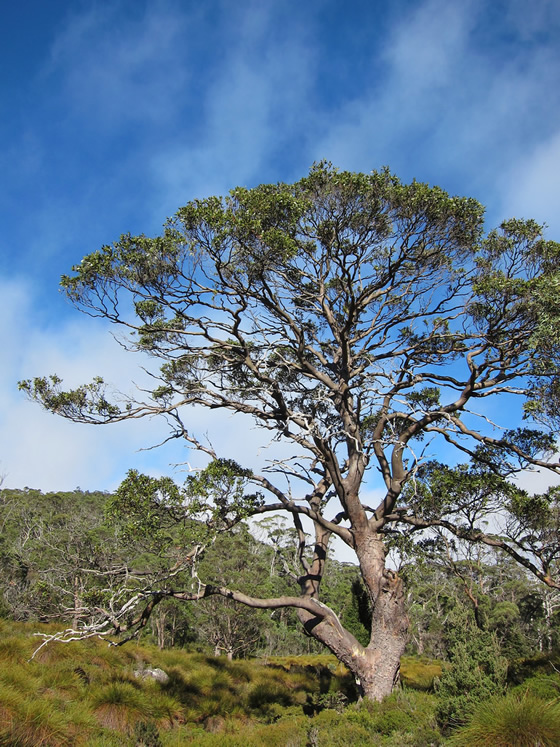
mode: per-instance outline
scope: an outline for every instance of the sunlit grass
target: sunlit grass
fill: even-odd
[[[349,743],[398,747],[407,744],[405,730],[425,728],[434,696],[417,691],[403,690],[380,706],[369,704],[342,706],[357,700],[354,681],[348,670],[329,654],[232,661],[182,650],[160,650],[150,645],[130,644],[125,647],[109,646],[107,641],[94,639],[66,644],[52,642],[33,661],[28,660],[40,640],[31,636],[40,626],[1,622],[3,653],[0,657],[0,745],[89,745],[103,747],[134,744],[136,730],[149,727],[164,747],[190,744],[249,747],[260,745],[345,745]],[[409,660],[403,666],[405,678],[416,688],[428,688],[439,669],[438,663]],[[166,684],[135,676],[134,671],[159,667],[170,676]]]
[[[408,687],[420,690],[431,690],[433,686],[435,678],[441,676],[442,670],[442,662],[427,659],[407,657],[401,658],[401,669],[400,671],[402,683]]]
[[[88,703],[102,726],[119,731],[130,731],[133,726],[146,715],[150,715],[151,705],[149,700],[141,690],[136,688],[130,682],[114,682],[94,688],[88,695]]]
[[[75,743],[71,739],[69,732],[69,723],[65,714],[55,709],[47,702],[29,698],[13,690],[1,688],[0,695],[0,744],[13,745],[20,747],[37,747],[41,745],[69,745]]]
[[[560,705],[542,700],[529,695],[524,697],[510,695],[503,698],[496,698],[479,705],[468,724],[451,737],[448,743],[454,747],[558,747],[560,743]]]

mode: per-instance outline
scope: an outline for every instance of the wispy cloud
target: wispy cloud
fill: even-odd
[[[191,43],[189,16],[197,13],[196,6],[186,14],[172,4],[155,2],[146,5],[128,6],[123,17],[123,4],[95,4],[85,11],[70,13],[65,24],[52,45],[50,58],[43,71],[43,79],[58,87],[58,96],[54,101],[64,105],[59,121],[78,117],[88,136],[93,131],[97,140],[105,134],[115,138],[123,128],[138,127],[144,132],[154,126],[167,128],[175,121],[181,102],[194,84],[194,70],[187,64],[189,47]]]
[[[153,379],[144,372],[143,367],[157,374],[158,364],[144,356],[126,352],[113,337],[107,325],[77,314],[55,324],[50,323],[37,306],[35,288],[25,281],[0,281],[0,295],[5,305],[4,323],[0,330],[0,348],[10,353],[0,371],[0,433],[3,447],[0,456],[0,475],[5,477],[5,487],[39,487],[45,490],[72,489],[78,485],[85,489],[116,489],[128,468],[135,468],[155,475],[175,473],[180,481],[191,467],[200,467],[208,461],[205,456],[190,451],[183,440],[174,440],[161,449],[151,450],[170,436],[170,428],[163,418],[155,417],[108,425],[93,426],[73,423],[43,410],[17,390],[18,380],[56,373],[63,378],[65,387],[72,388],[88,382],[96,375],[102,375],[110,392],[119,392],[143,400],[145,390],[155,386]],[[254,468],[262,468],[268,459],[285,454],[286,449],[271,442],[255,429],[252,419],[193,408],[183,414],[186,426],[200,438],[213,446],[217,451]]]
[[[137,361],[132,360],[122,352],[104,328],[82,319],[74,319],[54,325],[47,323],[37,307],[35,289],[26,282],[9,281],[0,283],[0,294],[5,305],[3,312],[4,323],[0,331],[0,344],[3,350],[10,351],[0,371],[0,426],[3,448],[0,457],[0,474],[5,475],[6,485],[16,487],[28,486],[49,489],[71,489],[79,484],[86,488],[116,486],[123,472],[122,458],[128,450],[131,463],[135,462],[135,450],[152,442],[160,428],[150,435],[147,428],[142,425],[117,426],[102,431],[98,427],[76,425],[42,411],[38,405],[30,403],[17,390],[17,380],[56,372],[62,375],[70,387],[89,381],[97,373],[103,373],[118,385],[129,387],[130,381],[138,377]]]
[[[518,158],[502,181],[500,206],[503,217],[512,217],[533,218],[549,227],[549,237],[558,240],[560,236],[560,214],[558,209],[560,190],[560,128],[554,136],[532,148],[525,155]]]
[[[490,34],[487,5],[473,0],[458,5],[442,0],[428,0],[397,19],[381,47],[372,50],[369,64],[375,75],[359,97],[346,105],[316,148],[316,155],[327,156],[337,163],[355,169],[374,168],[387,163],[402,176],[428,180],[465,193],[472,193],[492,203],[496,198],[504,172],[516,167],[517,160],[544,138],[548,137],[560,112],[560,97],[556,80],[560,63],[560,54],[554,37],[543,24],[550,23],[549,14],[537,14],[538,18],[525,8],[534,21],[532,35],[540,35],[539,44],[522,43],[516,34],[523,20],[511,8],[508,18],[496,11]]]
[[[199,105],[203,113],[205,127],[194,134],[187,129],[184,135],[153,154],[151,159],[152,175],[163,206],[174,209],[189,198],[225,192],[237,184],[253,184],[257,181],[274,180],[301,163],[301,152],[310,136],[309,125],[313,115],[308,108],[314,80],[314,59],[303,29],[291,28],[285,37],[276,33],[274,25],[277,19],[267,5],[249,5],[228,16],[234,32],[211,79],[200,93]]]

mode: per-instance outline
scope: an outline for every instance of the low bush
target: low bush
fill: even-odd
[[[560,675],[556,674],[549,675],[543,674],[528,678],[515,687],[511,688],[511,693],[519,697],[526,695],[530,695],[543,700],[549,701],[560,698]]]
[[[439,700],[437,712],[439,724],[445,729],[455,728],[465,723],[474,711],[478,703],[483,702],[494,696],[504,695],[506,684],[507,662],[501,655],[499,644],[494,634],[466,626],[463,630],[456,633],[456,638],[449,650],[451,664],[444,669],[436,685],[436,691]]]

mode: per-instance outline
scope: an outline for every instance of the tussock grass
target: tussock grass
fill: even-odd
[[[469,723],[450,738],[449,744],[455,747],[558,747],[560,743],[560,705],[553,702],[547,702],[529,695],[521,698],[515,695],[510,695],[503,698],[493,699],[478,706]]]
[[[560,745],[560,675],[531,669],[534,676],[515,688],[510,696],[480,707],[469,724],[444,742],[435,718],[438,700],[433,691],[433,679],[441,673],[441,663],[408,657],[402,661],[403,687],[381,703],[357,702],[354,681],[346,669],[332,656],[317,655],[234,661],[178,650],[161,651],[151,646],[109,647],[106,641],[95,640],[47,646],[52,651],[41,661],[27,661],[38,640],[30,637],[37,626],[0,623],[0,745],[23,746],[136,747],[139,733],[150,733],[157,747],[176,747],[193,744],[203,747],[259,747],[263,745],[290,747],[362,747],[426,747],[447,744],[461,746],[528,747]],[[134,676],[135,669],[161,667],[170,677],[166,684]]]
[[[5,700],[7,694],[5,690],[0,696],[3,703],[0,713],[0,744],[13,745],[20,747],[36,747],[40,745],[51,746],[61,746],[73,744],[68,729],[68,722],[64,715],[51,707],[49,703],[36,700],[21,699],[18,694]]]
[[[112,682],[98,688],[88,696],[88,700],[100,724],[107,728],[129,733],[136,723],[144,718],[151,710],[149,701],[142,692],[126,682]]]
[[[91,745],[134,745],[136,731],[147,723],[163,746],[191,744],[210,745],[314,745],[378,744],[389,745],[403,729],[416,725],[403,712],[403,701],[385,711],[350,708],[343,712],[342,704],[356,700],[355,684],[345,667],[329,654],[234,661],[178,650],[161,651],[150,646],[109,647],[106,641],[92,639],[68,644],[54,643],[44,648],[34,661],[27,661],[39,641],[30,637],[38,626],[4,623],[4,658],[0,657],[0,744]],[[170,677],[168,684],[135,678],[134,669],[161,667]],[[429,679],[426,672],[433,663],[418,664],[412,677]]]

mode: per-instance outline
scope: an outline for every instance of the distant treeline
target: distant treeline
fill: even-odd
[[[111,511],[110,493],[81,491],[44,493],[27,488],[0,490],[0,616],[20,621],[58,621],[65,625],[80,625],[82,608],[98,599],[101,606],[105,595],[125,573],[150,574],[181,554],[182,547],[170,528],[169,536],[147,541],[144,532],[137,537]],[[434,545],[410,557],[401,570],[406,577],[411,628],[409,652],[445,659],[449,644],[449,632],[468,615],[480,629],[495,633],[503,655],[511,660],[538,651],[549,651],[558,645],[560,632],[560,592],[545,587],[528,578],[519,566],[500,555],[480,550],[461,559]],[[160,602],[143,634],[162,648],[177,646],[235,657],[254,655],[293,655],[320,651],[318,643],[303,634],[293,609],[253,610],[218,596],[196,603]],[[233,531],[218,536],[205,552],[195,570],[204,583],[225,585],[261,597],[296,593],[297,543],[293,530],[270,519],[250,528],[241,522]],[[368,640],[369,608],[356,566],[330,558],[323,588],[323,601],[336,611],[343,625],[365,644]],[[192,578],[177,577],[176,584],[192,582]]]

